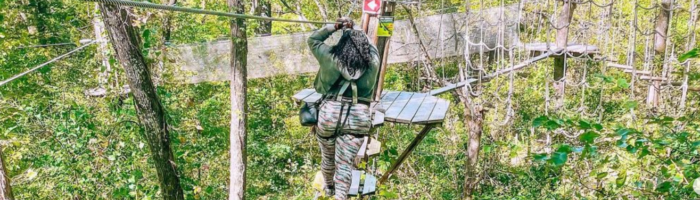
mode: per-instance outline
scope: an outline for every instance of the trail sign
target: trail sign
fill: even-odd
[[[388,37],[392,36],[394,29],[394,24],[393,26],[394,20],[394,18],[392,17],[382,16],[383,17],[379,17],[379,22],[378,27],[379,25],[377,32],[377,36],[382,37]]]
[[[373,14],[379,14],[379,13],[381,6],[382,0],[364,0],[363,7],[363,11],[364,13]]]

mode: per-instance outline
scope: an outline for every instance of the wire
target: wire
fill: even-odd
[[[86,47],[92,44],[96,43],[96,41],[92,41],[67,53],[54,58],[31,69],[16,75],[8,79],[1,82],[0,81],[0,86],[2,86],[14,80],[34,71],[47,65],[57,61],[85,48]]]
[[[207,10],[188,8],[167,5],[155,4],[147,2],[128,1],[122,0],[84,0],[82,1],[101,3],[117,5],[135,7],[154,9],[172,11],[191,13],[200,14],[210,15],[223,16],[234,18],[248,19],[263,20],[271,21],[288,22],[299,23],[322,24],[334,24],[335,22],[312,21],[300,20],[283,19],[277,18],[266,17],[251,15],[239,14],[224,12]]]

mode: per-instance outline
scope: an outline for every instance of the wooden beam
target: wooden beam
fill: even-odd
[[[550,51],[545,53],[527,60],[520,63],[510,68],[504,69],[493,73],[482,78],[481,82],[487,82],[491,79],[503,74],[513,71],[516,71],[524,68],[536,62],[547,58],[553,54]],[[471,78],[461,82],[455,84],[451,84],[444,87],[433,90],[429,92],[429,95],[435,96],[458,88],[463,87],[468,84],[478,82],[478,79]]]
[[[659,77],[645,76],[640,76],[640,78],[638,79],[642,80],[659,81],[667,81],[668,79],[663,77]]]
[[[379,37],[377,40],[377,46],[379,53],[381,62],[380,67],[378,78],[376,82],[377,86],[375,90],[374,101],[380,101],[385,77],[386,69],[388,66],[387,62],[389,55],[390,43],[391,37]],[[386,2],[381,6],[383,6],[382,11],[382,16],[392,16],[395,8],[396,2]]]
[[[608,63],[607,66],[612,67],[623,69],[628,69],[632,70],[635,68],[631,66],[624,65],[613,63]]]
[[[416,137],[402,153],[392,165],[386,173],[382,175],[382,176],[379,180],[380,184],[384,183],[391,175],[394,171],[395,172],[398,168],[404,161],[412,152],[415,148],[425,137],[429,132],[435,125],[436,124],[427,124],[429,125],[425,125],[421,131]]]

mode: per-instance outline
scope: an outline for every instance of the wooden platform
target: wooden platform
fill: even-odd
[[[381,110],[385,110],[385,121],[390,122],[410,124],[435,124],[443,122],[449,107],[450,102],[446,100],[431,96],[426,93],[403,92],[395,91],[387,91],[383,93],[382,98],[379,104]],[[304,89],[293,96],[294,99],[298,101],[309,102],[316,102],[323,96],[312,89]]]
[[[578,44],[568,44],[565,51],[575,56],[579,56],[586,55],[594,56],[600,53],[598,47],[590,45]],[[562,50],[558,49],[554,43],[529,43],[524,45],[525,49],[537,55],[541,54],[545,52],[558,52]]]

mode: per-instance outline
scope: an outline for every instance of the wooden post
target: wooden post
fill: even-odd
[[[564,1],[563,5],[562,10],[558,16],[556,26],[558,28],[555,41],[556,45],[556,49],[563,51],[566,49],[568,41],[568,34],[569,26],[571,22],[576,5],[574,2],[568,1]],[[554,62],[554,78],[555,82],[554,85],[556,100],[555,104],[555,108],[559,108],[563,106],[564,97],[565,91],[565,83],[564,79],[566,74],[565,69],[566,60],[564,55],[555,57]]]
[[[377,86],[375,90],[374,100],[378,102],[381,98],[386,69],[388,64],[387,63],[389,53],[391,37],[382,37],[376,38],[376,31],[374,39],[376,40],[377,48],[379,52],[381,62],[379,74],[377,82]],[[384,2],[383,7],[382,16],[393,16],[393,12],[396,4],[396,2]]]
[[[656,33],[654,37],[654,48],[657,53],[656,57],[661,57],[661,63],[658,64],[659,68],[663,68],[665,65],[665,57],[663,54],[665,53],[668,31],[670,16],[670,12],[672,0],[663,0],[656,19],[655,30]],[[661,83],[657,80],[650,80],[650,83],[648,87],[648,94],[646,102],[648,106],[654,107],[658,107],[660,100],[660,87]],[[665,78],[665,71],[661,78]]]
[[[390,176],[402,163],[407,157],[409,155],[410,155],[415,148],[425,137],[429,132],[435,125],[433,124],[429,124],[424,126],[424,127],[421,131],[416,137],[402,153],[392,165],[386,173],[382,175],[382,176],[379,180],[380,185],[381,184],[385,182]]]

